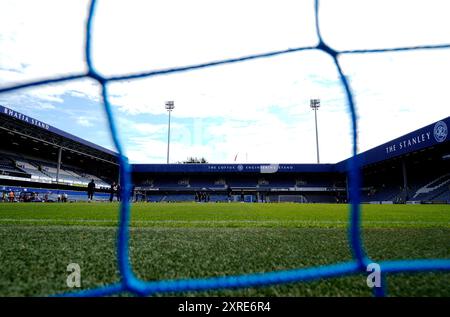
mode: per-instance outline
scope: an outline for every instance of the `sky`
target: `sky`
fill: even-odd
[[[126,153],[132,163],[166,163],[168,115],[164,107],[166,101],[173,100],[176,108],[172,111],[170,162],[182,161],[191,156],[204,157],[212,163],[316,163],[314,113],[309,106],[310,99],[320,98],[321,106],[317,113],[321,163],[336,163],[351,156],[351,129],[347,103],[333,60],[318,49],[240,63],[136,80],[115,82],[108,85],[112,106]],[[115,75],[162,69],[291,48],[316,45],[318,40],[315,34],[313,1],[263,0],[189,1],[99,0],[93,26],[92,47],[94,67],[103,75]],[[450,49],[376,54],[340,55],[339,61],[355,96],[359,126],[358,152],[364,151],[450,115]],[[88,2],[78,0],[56,1],[1,0],[0,5],[0,87],[31,80],[87,71],[84,59],[84,26],[87,18]],[[320,25],[323,38],[330,47],[341,50],[380,48],[450,43],[450,3],[444,0],[410,1],[393,1],[329,0],[320,2]],[[114,150],[101,102],[98,83],[90,79],[75,81],[0,94],[0,104],[38,119],[58,128],[110,149]]]

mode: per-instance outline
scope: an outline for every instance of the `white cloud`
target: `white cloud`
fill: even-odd
[[[409,52],[378,55],[356,56],[350,56],[343,58],[343,64],[351,80],[352,85],[357,93],[356,98],[358,107],[360,134],[360,150],[366,150],[389,140],[446,117],[450,114],[450,92],[446,87],[450,79],[450,50],[440,50],[431,52]]]
[[[95,35],[94,55],[97,67],[104,73],[108,74],[156,69],[185,65],[261,52],[316,44],[315,30],[310,27],[314,24],[313,2],[309,1],[283,0],[279,1],[263,0],[249,0],[245,1],[233,0],[214,2],[203,0],[127,1],[110,0],[99,3],[95,24]]]
[[[134,123],[133,125],[133,129],[143,134],[157,134],[161,133],[167,129],[167,125],[159,124],[139,123]]]
[[[0,69],[12,69],[20,71],[14,74],[10,74],[10,78],[2,77],[0,84],[6,82],[36,79],[41,77],[72,72],[80,72],[85,69],[83,61],[83,48],[84,36],[83,31],[85,19],[87,12],[87,1],[57,1],[47,0],[39,1],[25,0],[19,1],[7,0],[0,3],[0,28],[1,32],[0,43],[2,50],[0,62]]]
[[[93,124],[90,120],[90,119],[83,117],[78,117],[76,121],[77,123],[78,124],[84,127],[89,127],[93,126]]]
[[[181,117],[224,117],[236,119],[250,119],[268,110],[271,106],[290,107],[294,106],[308,109],[309,97],[320,95],[326,96],[328,92],[332,91],[336,92],[336,87],[326,87],[314,79],[328,80],[330,86],[337,85],[337,76],[330,59],[321,52],[307,52],[280,57],[225,66],[199,71],[133,81],[129,83],[114,83],[110,84],[111,101],[119,106],[121,110],[133,114],[143,113],[154,114],[162,114],[167,111],[163,108],[166,100],[175,100],[175,108],[174,115]]]
[[[351,49],[361,49],[393,47],[450,43],[449,37],[450,21],[448,17],[450,6],[448,0],[398,0],[394,1],[386,0],[369,1],[351,0],[321,0],[320,18],[322,35],[328,44],[340,50]]]

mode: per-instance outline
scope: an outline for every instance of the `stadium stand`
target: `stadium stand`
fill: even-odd
[[[377,147],[360,155],[363,161],[363,174],[364,184],[362,202],[385,203],[449,203],[448,197],[450,181],[450,162],[449,158],[450,146],[447,129],[450,120],[447,118],[442,120]],[[437,134],[436,129],[440,126],[445,126],[445,134]]]
[[[62,190],[68,194],[68,200],[86,200],[85,191],[88,183],[93,179],[96,183],[97,195],[98,200],[104,200],[102,191],[106,196],[112,182],[118,180],[118,166],[116,153],[53,127],[36,119],[0,105],[0,138],[8,142],[0,142],[0,187],[4,191],[13,186],[15,192],[19,193],[31,192],[41,194],[45,193],[50,197],[56,197]]]
[[[231,191],[230,201],[269,202],[279,202],[279,194],[289,195],[298,195],[298,192],[307,193],[320,192],[330,196],[325,200],[336,202],[335,193],[345,191],[345,187],[336,187],[335,183],[344,183],[345,178],[340,174],[333,172],[333,165],[327,164],[320,166],[316,165],[302,164],[278,165],[272,173],[260,173],[269,165],[265,164],[172,164],[146,164],[134,166],[135,170],[134,174],[136,189],[151,201],[156,201],[163,191],[168,198],[160,201],[178,201],[195,200],[196,192],[208,192],[210,202],[228,201],[228,187]],[[304,179],[301,183],[305,186],[296,186],[298,178]]]
[[[195,198],[197,193],[207,193],[208,202],[246,201],[253,202],[344,203],[348,201],[346,176],[348,160],[333,164],[133,164],[134,197],[135,201],[162,202],[203,201]],[[6,107],[0,106],[0,138],[10,140],[0,144],[0,186],[12,186],[40,194],[47,192],[52,198],[62,190],[69,192],[69,200],[85,200],[84,190],[93,178],[97,189],[107,195],[111,183],[118,180],[117,154]],[[449,117],[367,151],[358,155],[362,165],[363,182],[361,200],[366,203],[450,203],[450,154],[448,133]],[[107,200],[103,197],[99,194],[99,200]]]
[[[335,203],[344,203],[348,201],[346,172],[349,159],[335,164],[282,164],[278,165],[262,164],[136,164],[132,166],[134,183],[142,200],[155,201],[179,201],[194,200],[195,192],[202,191],[210,192],[210,201],[228,201],[227,190],[231,188],[231,201],[266,202]],[[450,203],[450,144],[448,135],[449,117],[412,132],[362,153],[357,156],[362,165],[363,182],[361,200],[366,203]]]
[[[35,179],[39,181],[48,182],[56,182],[58,174],[57,164],[42,159],[40,160],[35,158],[24,156],[18,156],[14,154],[5,152],[1,152],[3,161],[9,162],[10,166],[10,171],[21,172],[31,175],[31,179]],[[94,179],[99,187],[100,188],[106,188],[110,186],[108,183],[96,176],[85,173],[75,167],[73,167],[61,164],[59,172],[59,183],[82,186],[87,186],[90,180]]]

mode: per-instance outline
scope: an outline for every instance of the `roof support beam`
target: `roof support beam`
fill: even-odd
[[[16,131],[12,131],[6,127],[0,126],[0,129],[17,134],[18,135],[22,136],[35,140],[54,146],[61,149],[71,151],[79,154],[85,156],[95,159],[118,166],[119,164],[96,156],[79,151],[71,148],[65,147],[55,143],[51,142],[26,134]]]
[[[59,184],[59,177],[61,164],[62,152],[62,147],[59,147],[58,152],[58,156],[57,167],[56,182],[58,186]]]

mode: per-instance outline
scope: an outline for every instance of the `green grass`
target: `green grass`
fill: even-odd
[[[348,209],[346,205],[328,204],[313,204],[303,205],[291,203],[277,204],[269,204],[213,203],[207,204],[185,203],[156,203],[144,204],[133,204],[132,211],[132,226],[142,227],[268,227],[345,228],[348,222]],[[117,226],[118,212],[118,204],[82,203],[72,203],[68,204],[6,204],[0,205],[0,225],[67,225],[100,226]],[[450,228],[450,205],[363,205],[363,226],[369,228],[418,227],[445,227]]]
[[[348,206],[342,205],[302,204],[193,204],[136,204],[132,206],[131,244],[130,249],[133,266],[139,277],[148,280],[214,276],[288,269],[341,262],[351,259],[347,238]],[[0,204],[0,296],[27,296],[46,295],[69,291],[65,283],[67,275],[66,266],[73,262],[80,264],[82,272],[82,289],[90,288],[118,281],[115,248],[118,205],[97,203],[65,204]],[[363,205],[363,237],[368,252],[373,260],[428,258],[450,258],[450,205]],[[294,283],[267,287],[168,295],[283,296],[371,296],[371,291],[366,285],[366,275],[353,276],[305,283]],[[450,296],[450,273],[396,274],[388,277],[389,294],[393,296]]]

